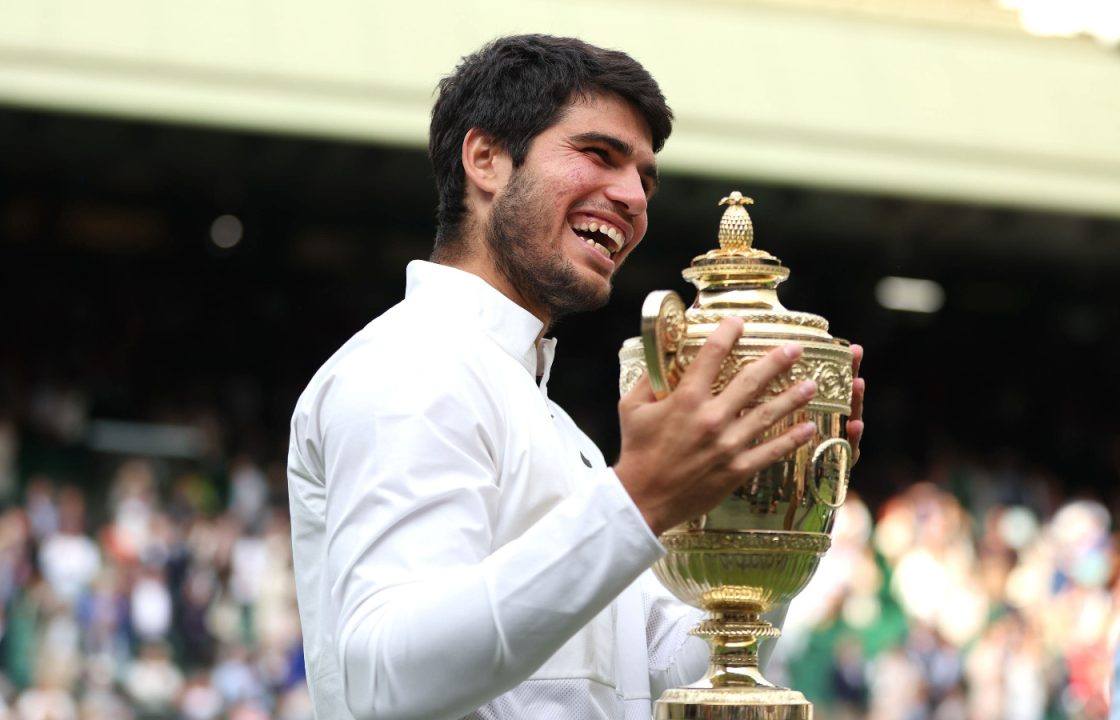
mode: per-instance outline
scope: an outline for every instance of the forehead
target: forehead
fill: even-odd
[[[566,137],[590,133],[599,133],[613,136],[632,146],[638,159],[652,161],[654,157],[651,130],[642,115],[629,103],[617,95],[608,93],[574,97],[557,123],[543,134],[554,134]]]

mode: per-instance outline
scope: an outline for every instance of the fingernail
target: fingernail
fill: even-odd
[[[807,422],[799,425],[796,431],[798,436],[802,441],[807,440],[812,436],[816,429],[815,423]]]
[[[806,380],[799,384],[799,391],[802,396],[806,398],[811,398],[815,394],[817,386],[815,382],[811,380]]]
[[[783,346],[782,350],[786,357],[791,360],[795,360],[802,355],[802,347],[797,344],[788,344]]]

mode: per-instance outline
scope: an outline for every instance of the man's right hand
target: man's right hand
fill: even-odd
[[[784,345],[743,367],[720,394],[714,396],[711,389],[723,362],[742,333],[742,319],[725,318],[704,344],[672,393],[658,402],[645,374],[620,401],[621,453],[614,470],[654,533],[658,534],[713,508],[748,478],[796,450],[813,436],[814,423],[801,423],[765,443],[755,444],[771,426],[808,403],[816,391],[815,382],[804,381],[762,404],[753,405],[772,380],[788,370],[802,353],[800,345]]]

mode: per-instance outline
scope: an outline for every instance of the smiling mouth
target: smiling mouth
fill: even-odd
[[[625,245],[623,232],[609,224],[593,222],[574,223],[570,226],[573,232],[605,257],[611,260]]]

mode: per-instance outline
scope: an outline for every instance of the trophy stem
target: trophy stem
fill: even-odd
[[[709,669],[705,677],[689,686],[667,690],[655,705],[654,720],[812,720],[812,706],[801,693],[777,686],[762,677],[758,662],[758,646],[762,639],[779,637],[780,631],[762,618],[756,609],[723,608],[709,611],[709,616],[691,632],[708,641],[711,651]]]
[[[711,611],[708,618],[693,629],[692,634],[705,638],[711,649],[709,670],[704,680],[712,687],[736,686],[777,688],[763,677],[759,668],[758,653],[760,641],[767,638],[777,638],[781,632],[768,622],[762,619],[757,611],[726,608]]]

